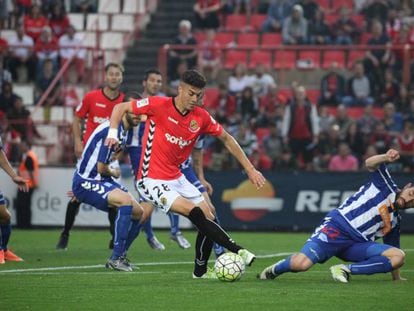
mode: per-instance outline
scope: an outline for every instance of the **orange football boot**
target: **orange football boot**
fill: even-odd
[[[6,250],[4,253],[4,259],[7,261],[23,261],[23,259],[16,255],[10,250]]]
[[[5,264],[5,261],[4,252],[1,248],[0,250],[0,264]]]

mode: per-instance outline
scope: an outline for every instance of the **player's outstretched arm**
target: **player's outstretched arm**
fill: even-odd
[[[0,150],[0,167],[10,176],[14,183],[16,183],[19,189],[26,192],[28,191],[28,186],[27,184],[28,180],[27,180],[22,177],[17,175],[17,174],[13,168],[10,164],[3,150]]]
[[[266,180],[260,172],[256,170],[256,169],[247,157],[243,150],[241,148],[237,141],[229,134],[225,130],[223,130],[222,134],[218,138],[223,142],[225,146],[229,151],[239,162],[245,170],[248,175],[250,180],[257,188],[261,188],[264,184]]]
[[[386,153],[373,156],[369,157],[365,162],[366,166],[368,170],[373,171],[377,170],[379,166],[383,163],[388,163],[397,161],[400,157],[400,156],[398,151],[393,149],[389,149]]]
[[[205,179],[203,165],[203,149],[193,149],[192,155],[193,159],[193,167],[196,174],[198,178],[207,191],[208,195],[212,195],[213,191],[213,188],[211,184]]]
[[[124,114],[128,112],[132,112],[132,107],[131,102],[124,102],[115,106],[112,112],[110,119],[110,128],[108,134],[108,135],[105,141],[105,145],[107,145],[109,149],[110,148],[118,144],[118,127],[121,121]]]
[[[81,131],[82,119],[75,115],[73,118],[72,126],[72,130],[74,142],[75,154],[77,158],[80,158],[82,154],[84,146],[83,145],[81,135]]]

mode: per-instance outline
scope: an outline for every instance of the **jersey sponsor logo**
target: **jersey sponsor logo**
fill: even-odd
[[[170,133],[165,133],[165,138],[166,136],[167,141],[173,144],[179,145],[180,148],[183,148],[191,144],[192,142],[192,140],[185,140],[181,137],[177,137],[169,134]]]
[[[110,118],[97,117],[99,116],[94,116],[93,121],[95,123],[100,124],[104,122]]]
[[[176,124],[178,124],[178,121],[169,116],[168,119],[170,121]]]
[[[99,107],[106,108],[106,105],[101,103],[96,103],[96,106]]]
[[[136,101],[136,104],[137,108],[140,108],[148,105],[149,103],[149,102],[148,98],[146,98]]]
[[[196,120],[191,120],[189,127],[189,131],[195,133],[199,131],[200,129],[200,127]]]

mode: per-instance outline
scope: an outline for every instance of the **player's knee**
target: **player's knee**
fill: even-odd
[[[292,271],[299,271],[297,272],[307,271],[313,264],[311,260],[304,255],[302,254],[293,254],[290,261],[290,266]]]
[[[0,209],[0,224],[8,224],[10,222],[11,218],[10,212],[8,211],[6,207],[3,208],[5,209]]]
[[[405,254],[402,250],[398,249],[396,249],[395,254],[391,260],[393,268],[399,268],[403,266],[405,262]]]

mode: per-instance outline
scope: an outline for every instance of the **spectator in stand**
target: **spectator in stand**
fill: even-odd
[[[306,44],[308,35],[308,22],[303,16],[303,8],[299,5],[294,5],[291,12],[291,15],[285,19],[283,23],[282,34],[283,42],[286,44]]]
[[[367,0],[366,4],[368,4],[363,8],[361,12],[365,17],[368,22],[368,28],[370,28],[371,24],[374,20],[376,20],[380,21],[383,26],[386,22],[387,18],[387,13],[389,9],[389,5],[387,1],[385,0],[373,0],[369,2]]]
[[[245,64],[241,63],[238,63],[235,67],[233,71],[228,80],[228,88],[231,94],[237,96],[235,97],[240,97],[242,92],[246,87],[251,85],[251,79],[247,74],[247,70]]]
[[[249,123],[241,123],[236,134],[234,138],[235,138],[240,145],[240,146],[247,156],[249,157],[254,153],[252,152],[258,148],[258,143],[256,135],[252,132],[248,124]]]
[[[15,18],[19,20],[22,15],[25,15],[30,13],[32,6],[32,0],[15,0],[13,1]]]
[[[49,20],[49,24],[52,30],[53,36],[59,39],[63,34],[65,34],[70,24],[69,19],[66,13],[65,12],[64,7],[59,3],[55,3],[52,8],[52,12],[50,15]]]
[[[72,64],[74,64],[76,69],[76,82],[79,82],[83,80],[85,73],[85,68],[86,50],[82,48],[82,40],[76,35],[76,31],[73,25],[68,25],[67,29],[65,34],[59,38],[60,58],[61,66],[63,66],[66,61],[72,61]],[[64,77],[66,81],[68,81],[70,69],[66,70]]]
[[[243,12],[245,13],[248,20],[250,20],[250,19],[252,12],[256,11],[255,4],[256,1],[254,0],[235,0],[231,1],[234,2],[234,8],[233,13],[236,14],[240,14]]]
[[[0,95],[0,112],[4,114],[6,114],[9,109],[13,107],[13,104],[17,98],[17,96],[13,91],[12,84],[9,82],[4,82],[2,86],[1,92]]]
[[[48,89],[55,77],[53,63],[50,59],[46,59],[43,63],[42,71],[38,76],[35,87],[35,96],[37,102],[46,90]],[[57,105],[62,105],[62,100],[60,90],[60,81],[58,81],[49,94],[46,98],[44,104],[45,107],[49,107]]]
[[[267,14],[267,18],[262,25],[262,31],[265,32],[275,32],[273,31],[280,32],[284,21],[290,14],[293,6],[295,2],[294,0],[272,0],[268,8]]]
[[[201,73],[206,77],[206,72],[210,72],[210,80],[216,81],[217,75],[221,67],[221,47],[219,42],[215,38],[215,31],[212,29],[207,29],[206,32],[206,40],[200,43],[199,47],[198,56],[198,68]]]
[[[36,67],[36,60],[34,52],[34,42],[32,38],[24,33],[24,28],[21,23],[16,29],[16,36],[11,38],[10,41],[11,48],[10,49],[9,67],[14,81],[20,81],[19,72],[18,68],[21,66],[25,66],[27,72],[26,76],[29,81],[34,81],[35,77]]]
[[[180,84],[181,78],[184,73],[184,72],[188,70],[188,67],[187,62],[183,61],[181,61],[178,65],[176,70],[177,74],[177,75],[175,79],[171,79],[168,84],[167,91],[168,96],[177,96],[178,92],[178,88]]]
[[[334,155],[333,156],[330,161],[328,169],[332,172],[338,172],[357,171],[359,166],[358,161],[358,160],[355,156],[351,154],[351,150],[348,144],[346,143],[340,143],[338,149],[338,153]]]
[[[295,170],[299,168],[299,165],[298,160],[293,153],[289,147],[290,146],[284,146],[281,157],[277,164],[277,169],[291,170]]]
[[[401,111],[405,113],[410,113],[414,112],[413,105],[413,97],[409,92],[406,86],[402,83],[400,84],[398,100],[395,103],[396,106],[398,111]],[[414,118],[413,121],[414,123]]]
[[[384,78],[384,84],[380,91],[380,94],[379,98],[382,104],[386,103],[387,102],[397,102],[398,100],[400,90],[400,86],[398,80],[394,78],[394,74],[391,68],[387,68],[385,71]]]
[[[0,37],[0,57],[1,57],[6,60],[8,56],[9,44],[7,40]]]
[[[317,111],[315,105],[312,105],[306,98],[306,89],[302,86],[298,86],[295,91],[294,98],[288,105],[285,110],[282,127],[282,135],[284,139],[284,144],[289,145],[294,156],[299,159],[301,158],[306,169],[311,169],[312,165],[313,152],[318,143],[319,129],[319,121]]]
[[[398,12],[396,8],[390,8],[387,12],[387,20],[385,24],[385,29],[388,36],[391,40],[394,40],[398,35],[402,28],[402,23],[399,17]]]
[[[387,150],[390,148],[392,141],[393,138],[387,130],[383,122],[378,122],[375,127],[375,128],[368,141],[370,145],[374,145],[379,152],[382,152],[384,149]]]
[[[354,64],[353,69],[354,74],[349,79],[347,83],[347,93],[348,95],[344,97],[342,102],[348,107],[353,106],[365,106],[374,104],[373,93],[373,88],[371,80],[365,74],[364,64],[359,61]]]
[[[283,150],[283,139],[278,128],[276,123],[271,123],[269,126],[269,135],[263,138],[263,146],[266,153],[271,159],[273,163],[273,167],[275,167],[278,162],[280,161]]]
[[[216,100],[210,104],[212,108],[216,113],[217,119],[219,123],[228,123],[230,119],[234,116],[236,109],[236,101],[234,96],[230,94],[226,85],[222,83],[219,86],[219,94]]]
[[[414,167],[414,127],[413,123],[409,122],[404,122],[403,132],[399,136],[397,140],[399,147],[400,154],[401,158],[401,162],[403,163],[403,171],[406,172],[413,171]]]
[[[56,72],[59,67],[58,63],[59,51],[58,44],[56,38],[53,36],[51,28],[49,26],[45,26],[42,31],[40,37],[37,39],[35,47],[37,59],[38,59],[37,68],[38,73],[42,72],[43,64],[46,60],[51,60],[53,65],[54,72]]]
[[[70,3],[71,12],[78,13],[95,13],[97,12],[98,4],[98,0],[71,0]]]
[[[313,166],[316,171],[327,171],[332,156],[338,152],[338,147],[340,143],[339,128],[338,124],[331,124],[328,130],[320,133],[319,137],[319,141],[317,146],[317,150],[316,154],[313,159]]]
[[[315,12],[315,16],[313,21],[309,23],[308,31],[309,33],[309,37],[308,42],[311,44],[323,45],[326,44],[331,44],[332,40],[331,39],[331,33],[329,27],[324,21],[324,15],[323,11],[319,9]]]
[[[394,137],[396,137],[402,132],[403,128],[403,118],[400,112],[397,112],[395,106],[392,102],[387,102],[384,106],[383,110],[384,112],[384,116],[382,122],[384,125],[388,133]]]
[[[348,130],[348,128],[353,121],[351,119],[348,114],[347,108],[344,104],[339,104],[337,108],[335,119],[333,123],[338,125],[339,127],[339,134],[341,139],[344,139]]]
[[[250,78],[250,84],[253,88],[254,94],[259,97],[266,95],[270,86],[276,85],[276,83],[274,79],[271,74],[268,73],[268,69],[264,64],[260,63],[255,67],[254,73]]]
[[[405,51],[404,47],[408,44],[412,46],[414,45],[414,38],[413,34],[409,25],[405,24],[403,24],[400,31],[393,39],[393,46],[399,49],[394,49],[393,52],[395,56],[395,61],[394,70],[397,72],[401,72],[403,67],[404,59],[404,51]]]
[[[344,141],[348,144],[351,149],[353,154],[360,159],[364,154],[366,150],[367,141],[364,139],[363,135],[359,130],[357,122],[351,122],[351,123],[348,127]]]
[[[187,62],[188,69],[192,69],[196,66],[197,58],[197,51],[195,48],[197,44],[196,40],[193,36],[191,32],[191,22],[187,20],[181,20],[179,24],[179,32],[172,44],[177,45],[189,45],[194,46],[194,48],[184,49],[169,49],[169,69],[168,71],[170,79],[176,79],[178,76],[177,71],[177,67],[179,63],[183,61]]]
[[[311,0],[300,0],[302,1],[297,1],[297,4],[301,5],[301,6],[303,9],[303,15],[306,20],[311,23],[313,23],[316,19],[317,11],[320,10],[319,6],[315,1]]]
[[[319,105],[337,106],[341,103],[343,98],[345,94],[346,81],[343,75],[339,74],[338,65],[335,61],[330,66],[329,71],[326,75],[322,77],[321,82],[321,96],[319,100]]]
[[[221,6],[220,0],[197,0],[193,8],[195,16],[195,22],[196,28],[201,29],[215,29],[219,28],[220,24],[219,19],[219,13]]]
[[[33,137],[39,138],[43,138],[38,132],[31,118],[30,111],[26,109],[23,103],[23,99],[19,96],[18,96],[14,103],[12,108],[7,111],[7,117],[10,123],[10,129],[18,132],[22,140],[33,141]]]
[[[265,95],[259,98],[260,106],[260,111],[263,111],[263,113],[269,116],[273,115],[276,109],[286,103],[286,98],[285,98],[279,94],[277,85],[275,84],[271,84],[273,85],[269,85],[267,92]]]
[[[265,153],[259,148],[255,148],[249,158],[249,159],[254,166],[261,170],[270,170],[272,167],[272,159]]]
[[[1,30],[6,27],[5,26],[9,18],[9,14],[8,1],[4,0],[3,0],[1,1],[0,2],[0,30]]]
[[[12,83],[12,76],[10,72],[8,70],[4,68],[4,62],[2,57],[0,57],[0,90],[2,90],[3,84],[3,83],[7,82]]]
[[[254,93],[252,87],[248,86],[243,89],[243,90],[240,97],[238,98],[237,103],[237,108],[241,114],[243,122],[249,122],[249,121],[254,123],[258,114],[259,106],[259,101],[257,97]]]
[[[333,42],[338,45],[351,45],[356,41],[356,37],[360,34],[357,26],[350,16],[350,12],[348,8],[342,7],[340,10],[340,16],[338,20],[331,26],[331,31],[333,38]]]
[[[358,128],[362,135],[363,135],[364,139],[368,139],[368,138],[374,131],[376,127],[376,124],[380,121],[374,116],[373,111],[373,105],[365,105],[363,115],[357,120]]]
[[[319,118],[319,123],[320,133],[327,132],[328,132],[335,120],[335,118],[330,114],[327,106],[323,105],[321,107],[320,105],[318,110]],[[338,132],[339,130],[339,125],[338,127]]]
[[[38,5],[33,5],[31,9],[29,14],[24,16],[24,22],[23,20],[25,30],[27,35],[29,36],[36,42],[38,38],[39,38],[44,27],[48,25],[49,23],[48,19],[41,14],[40,6]]]

